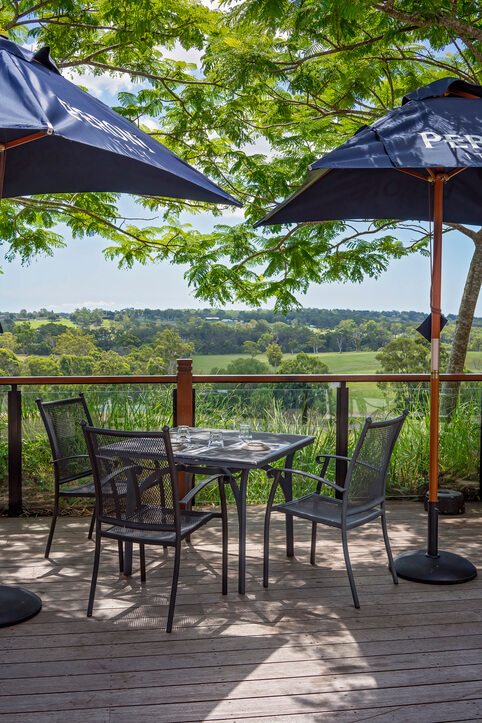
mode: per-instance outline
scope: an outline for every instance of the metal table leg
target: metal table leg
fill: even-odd
[[[247,485],[249,470],[243,470],[240,477],[239,484],[239,496],[237,501],[237,505],[239,529],[239,548],[238,571],[238,590],[239,594],[245,594],[246,562],[246,536],[247,532],[246,517],[246,507]]]
[[[294,556],[294,543],[293,520],[293,515],[285,515],[286,533],[286,554],[289,558]],[[285,501],[291,501],[293,496],[292,493],[292,472],[286,472],[280,479],[280,485],[284,495]],[[285,467],[293,469],[294,453],[286,456]]]
[[[238,470],[230,470],[226,468],[224,471],[229,478],[231,487],[235,498],[238,518],[239,539],[238,562],[238,592],[245,595],[246,559],[246,508],[247,486],[249,471],[248,469]],[[234,474],[239,475],[236,481]]]

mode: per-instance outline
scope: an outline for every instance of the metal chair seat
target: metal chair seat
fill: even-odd
[[[163,545],[174,545],[177,537],[173,529],[174,514],[172,510],[165,510],[160,516],[159,508],[151,505],[146,505],[125,520],[126,526],[113,526],[103,531],[103,536],[115,539],[129,540],[141,543],[146,542]],[[222,517],[221,513],[214,511],[181,510],[180,521],[180,538],[184,539],[212,519]],[[132,524],[132,528],[127,525]]]
[[[338,499],[318,494],[313,492],[295,500],[275,505],[274,504],[272,509],[297,517],[306,519],[315,522],[338,528],[342,527],[344,523],[343,512],[343,501]],[[349,503],[346,518],[346,529],[352,529],[379,517],[383,513],[379,507],[372,507],[363,511],[359,511],[353,505],[351,513]]]

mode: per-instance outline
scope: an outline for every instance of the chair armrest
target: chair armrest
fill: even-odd
[[[329,460],[331,459],[347,461],[351,461],[351,459],[353,458],[340,455],[325,454],[321,454],[316,457],[316,461],[317,463],[321,463],[323,459],[327,459]]]
[[[321,484],[324,484],[332,488],[341,493],[346,492],[346,489],[334,483],[324,479],[323,477],[317,476],[307,472],[286,468],[274,468],[270,467],[267,471],[267,476],[275,478],[275,482],[277,482],[280,474],[286,472],[296,474],[308,478],[312,479],[316,481]]]
[[[52,463],[59,463],[71,460],[77,459],[81,459],[86,458],[84,459],[89,459],[89,455],[85,454],[81,454],[83,455],[75,455],[56,459],[52,459]]]
[[[191,501],[198,493],[202,489],[209,484],[215,480],[225,479],[225,474],[218,474],[205,479],[200,482],[193,488],[180,500],[180,504],[185,504]]]
[[[350,462],[352,459],[352,457],[347,457],[339,455],[321,454],[316,457],[316,462],[321,464],[323,459],[325,460],[324,464],[325,466],[322,475],[326,470],[328,464],[331,459],[340,460]],[[356,460],[355,464],[359,464],[367,467],[371,469],[377,469],[375,466],[368,463],[360,460]]]

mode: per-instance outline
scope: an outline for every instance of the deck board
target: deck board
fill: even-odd
[[[247,593],[241,597],[236,591],[236,524],[234,510],[230,510],[230,592],[224,599],[220,593],[220,530],[214,526],[202,529],[184,549],[173,633],[165,634],[172,556],[156,549],[147,550],[147,583],[141,586],[135,557],[133,578],[118,577],[114,547],[103,552],[93,618],[85,618],[94,546],[87,538],[88,519],[59,518],[50,561],[42,558],[49,518],[0,518],[2,583],[25,586],[43,599],[43,611],[30,621],[0,630],[0,720],[43,723],[60,721],[192,723],[199,721],[274,723],[381,721],[400,722],[482,721],[482,577],[461,585],[424,585],[403,580],[395,587],[388,571],[381,532],[376,522],[350,534],[349,543],[361,605],[360,611],[353,607],[337,530],[320,530],[315,568],[309,565],[309,528],[295,523],[295,558],[287,559],[283,553],[284,533],[281,519],[273,519],[269,589],[262,588],[263,507],[248,508]],[[440,518],[440,548],[465,555],[478,567],[482,566],[482,504],[470,503],[465,514]],[[426,515],[421,504],[405,502],[389,504],[389,531],[394,553],[424,547],[426,535]]]

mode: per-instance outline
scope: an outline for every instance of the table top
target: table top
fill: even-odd
[[[273,462],[286,457],[290,454],[313,443],[316,437],[311,436],[261,432],[253,432],[251,442],[243,442],[239,437],[239,432],[235,430],[222,430],[224,447],[209,447],[209,436],[212,429],[196,428],[190,427],[191,443],[178,448],[175,443],[176,429],[171,430],[174,458],[177,463],[189,465],[199,465],[209,467],[223,467],[239,469],[252,469],[265,468]],[[131,450],[127,439],[101,448],[103,454],[120,454],[138,457],[142,455],[146,459],[158,459],[160,455],[153,448],[153,438],[146,438],[146,450],[142,449],[142,437],[136,437]]]
[[[258,432],[252,432],[253,445],[243,442],[239,439],[239,432],[235,430],[222,430],[224,447],[208,447],[210,429],[190,428],[191,444],[183,449],[173,449],[176,462],[189,464],[196,463],[208,466],[218,466],[234,467],[241,469],[250,469],[263,468],[275,461],[315,442],[315,436],[295,435],[278,433]],[[255,443],[262,443],[265,448],[253,449]],[[172,437],[175,439],[175,429]]]

